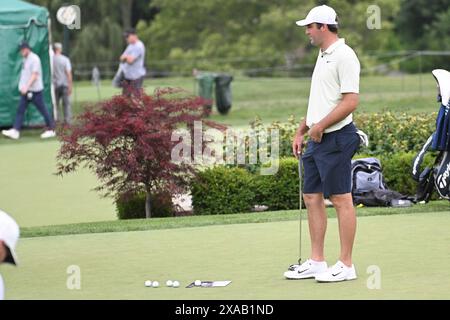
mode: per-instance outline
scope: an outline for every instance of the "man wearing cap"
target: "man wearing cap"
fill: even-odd
[[[301,122],[293,140],[293,153],[303,161],[304,174],[303,196],[307,210],[311,242],[311,257],[300,265],[292,265],[284,275],[290,279],[314,278],[320,282],[333,282],[357,279],[357,275],[352,260],[352,251],[356,228],[356,213],[353,205],[351,191],[351,159],[359,147],[360,141],[356,128],[352,121],[352,113],[358,105],[360,63],[354,51],[337,34],[338,22],[336,12],[330,6],[322,5],[312,9],[304,20],[297,21],[297,25],[307,27],[305,32],[309,37],[312,44],[320,48],[312,78],[306,119]],[[324,254],[324,240],[327,223],[324,198],[330,198],[337,213],[340,239],[340,256],[338,262],[328,269]],[[303,151],[304,135],[310,136],[304,153]]]
[[[127,93],[130,89],[131,90],[137,91],[141,89],[143,85],[143,81],[146,71],[144,66],[145,52],[145,47],[143,43],[139,39],[134,29],[128,29],[124,34],[128,45],[123,53],[120,57],[120,61],[122,65],[122,69],[124,76],[124,80],[122,84],[123,88],[123,94]]]
[[[69,98],[72,92],[72,70],[71,63],[68,57],[62,54],[62,47],[61,43],[55,43],[53,46],[54,50],[53,63],[53,80],[55,91],[55,96],[57,105],[59,110],[60,102],[62,98],[63,105],[64,121],[66,124],[70,124],[72,115],[70,102]]]
[[[0,210],[0,263],[9,263],[17,265],[17,260],[15,252],[16,245],[19,237],[19,228],[16,222],[8,215],[4,212]],[[4,286],[2,278],[0,274],[0,300],[4,300]]]
[[[55,136],[55,124],[53,119],[49,114],[43,98],[43,91],[42,68],[39,56],[32,52],[28,43],[24,41],[19,46],[20,52],[24,59],[23,60],[19,83],[18,87],[21,95],[15,121],[12,129],[8,130],[3,130],[2,134],[9,138],[17,140],[20,136],[20,132],[27,107],[29,102],[33,102],[44,118],[47,128],[41,135],[41,139],[50,138]]]

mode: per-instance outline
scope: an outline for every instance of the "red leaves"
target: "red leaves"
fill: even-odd
[[[104,190],[108,196],[112,194],[119,196],[125,193],[153,190],[174,192],[185,184],[194,171],[193,166],[185,164],[175,164],[171,162],[171,151],[176,142],[171,141],[172,132],[181,126],[191,126],[194,121],[200,121],[205,114],[203,106],[205,102],[202,98],[191,96],[181,89],[165,88],[156,90],[152,97],[144,94],[136,96],[115,96],[88,109],[78,117],[74,125],[60,129],[60,138],[62,144],[58,156],[58,162],[57,173],[61,175],[75,171],[81,163],[95,171],[102,184],[97,190]],[[208,124],[218,128],[224,127],[208,120]]]

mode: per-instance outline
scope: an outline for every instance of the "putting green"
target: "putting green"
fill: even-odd
[[[98,221],[116,219],[114,206],[111,199],[100,198],[99,194],[91,190],[97,186],[96,177],[87,170],[81,170],[63,177],[56,176],[56,155],[59,148],[59,142],[55,140],[34,142],[20,141],[1,145],[0,169],[0,208],[13,216],[22,227]]]
[[[6,298],[13,299],[299,299],[450,299],[450,258],[448,251],[450,240],[450,214],[446,212],[402,215],[361,217],[358,221],[358,231],[355,245],[354,258],[359,278],[354,281],[331,284],[320,284],[312,280],[289,281],[283,279],[282,274],[288,265],[296,261],[298,249],[298,222],[293,221],[252,224],[224,225],[191,228],[79,235],[20,239],[18,253],[21,264],[19,268],[2,265],[0,269],[6,284]],[[327,261],[334,264],[338,253],[337,219],[330,219],[326,241]],[[209,280],[233,280],[232,284],[224,288],[183,288],[194,279]],[[67,268],[72,265],[80,266],[81,273],[81,290],[68,290],[66,284],[68,277]],[[145,288],[143,282],[148,279],[164,283],[168,279],[181,281],[181,288]],[[366,272],[370,266],[378,266],[381,272],[381,289],[369,289],[367,285],[373,275]],[[303,226],[305,256],[310,249],[306,221]]]

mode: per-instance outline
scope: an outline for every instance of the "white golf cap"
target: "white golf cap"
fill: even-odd
[[[314,23],[320,23],[330,25],[338,25],[337,19],[337,15],[334,9],[326,5],[323,5],[312,8],[308,14],[305,19],[296,21],[297,26],[305,26]]]
[[[4,212],[0,210],[0,241],[3,241],[6,246],[8,247],[10,254],[6,257],[4,262],[11,263],[17,265],[17,259],[15,251],[16,245],[19,238],[19,227],[15,221],[9,215]]]

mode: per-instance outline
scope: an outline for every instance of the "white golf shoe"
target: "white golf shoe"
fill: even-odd
[[[40,137],[43,139],[55,137],[56,135],[55,131],[53,130],[47,130],[43,132]]]
[[[300,265],[291,265],[288,270],[283,275],[288,279],[303,279],[314,278],[318,274],[325,272],[327,269],[327,263],[324,261],[319,262],[309,259]]]
[[[324,272],[316,275],[315,279],[319,282],[338,282],[342,281],[353,280],[357,278],[355,268],[353,264],[350,268],[340,261],[337,262],[337,263]]]
[[[12,129],[6,130],[2,130],[2,134],[7,137],[12,139],[16,140],[20,138],[20,132],[17,130],[13,128]]]

